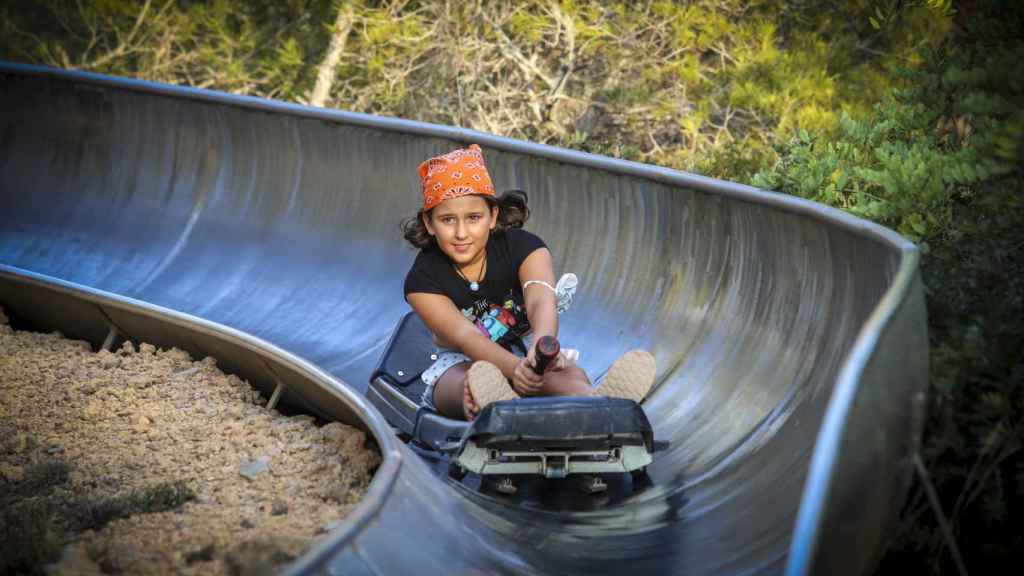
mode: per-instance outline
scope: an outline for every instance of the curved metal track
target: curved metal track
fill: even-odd
[[[728,182],[452,128],[102,76],[0,64],[0,305],[27,319],[100,340],[109,324],[133,338],[172,342],[219,356],[263,387],[284,383],[290,401],[371,430],[386,457],[368,495],[350,521],[297,563],[293,570],[362,574],[444,573],[610,573],[735,574],[863,574],[871,570],[910,477],[927,371],[925,312],[915,247],[890,231],[826,207]],[[658,436],[672,443],[650,468],[653,487],[606,508],[570,513],[517,508],[437,478],[430,465],[392,437],[380,414],[360,397],[388,335],[405,310],[400,284],[415,253],[401,241],[397,222],[418,203],[415,167],[422,159],[469,142],[481,143],[497,187],[528,189],[534,214],[528,226],[550,243],[558,271],[574,271],[582,282],[573,311],[563,318],[562,340],[583,350],[582,366],[596,378],[627,348],[647,347],[659,360],[658,385],[644,405]]]

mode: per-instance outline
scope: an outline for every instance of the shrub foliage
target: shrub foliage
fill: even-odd
[[[0,9],[0,58],[74,68],[302,102],[307,102],[332,35],[343,34],[343,48],[326,104],[345,109],[469,127],[497,134],[581,149],[734,179],[744,178],[775,158],[773,145],[785,141],[799,128],[827,133],[838,125],[838,110],[865,111],[887,85],[886,65],[914,58],[915,47],[948,34],[947,18],[924,5],[895,10],[900,0],[863,0],[713,0],[618,2],[595,0],[484,0],[442,1],[214,0],[208,3],[180,0],[52,0]],[[335,16],[341,10],[349,16],[340,29]],[[874,29],[868,16],[886,24]]]
[[[924,51],[922,67],[902,72],[903,88],[895,89],[863,120],[843,115],[838,133],[830,138],[803,132],[781,149],[779,162],[751,179],[755,185],[784,191],[836,206],[896,229],[920,244],[924,252],[922,271],[927,288],[930,337],[930,405],[922,456],[941,503],[941,513],[952,527],[961,565],[973,573],[998,573],[1024,544],[1019,527],[1024,510],[1024,417],[1024,172],[1024,40],[1024,10],[1018,2],[992,2],[964,7],[957,39],[941,48]],[[914,565],[914,573],[959,573],[953,545],[944,538],[920,478],[909,499],[881,571],[897,572]]]

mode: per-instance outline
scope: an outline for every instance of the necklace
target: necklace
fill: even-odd
[[[478,276],[478,280],[472,281],[466,276],[458,266],[458,265],[453,262],[453,266],[458,274],[467,282],[469,283],[469,289],[474,292],[479,291],[479,282],[481,282],[486,272],[487,263],[486,252],[484,252],[484,258],[480,273]]]

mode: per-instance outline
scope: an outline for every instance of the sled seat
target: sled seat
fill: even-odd
[[[464,421],[449,419],[422,405],[421,399],[426,386],[419,377],[437,358],[439,347],[434,343],[432,334],[415,312],[409,312],[400,320],[386,346],[385,351],[370,378],[370,383],[366,393],[368,400],[378,408],[389,422],[400,434],[417,441],[420,445],[436,450],[442,445],[459,439],[468,424]]]

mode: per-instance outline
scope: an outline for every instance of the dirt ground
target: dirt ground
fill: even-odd
[[[128,342],[114,352],[94,352],[88,342],[64,339],[61,335],[13,331],[0,308],[0,573],[77,574],[271,574],[304,552],[349,513],[362,498],[380,461],[379,452],[362,431],[339,423],[325,424],[305,415],[289,417],[265,408],[266,399],[237,377],[220,372],[213,357],[195,361],[184,351]]]

